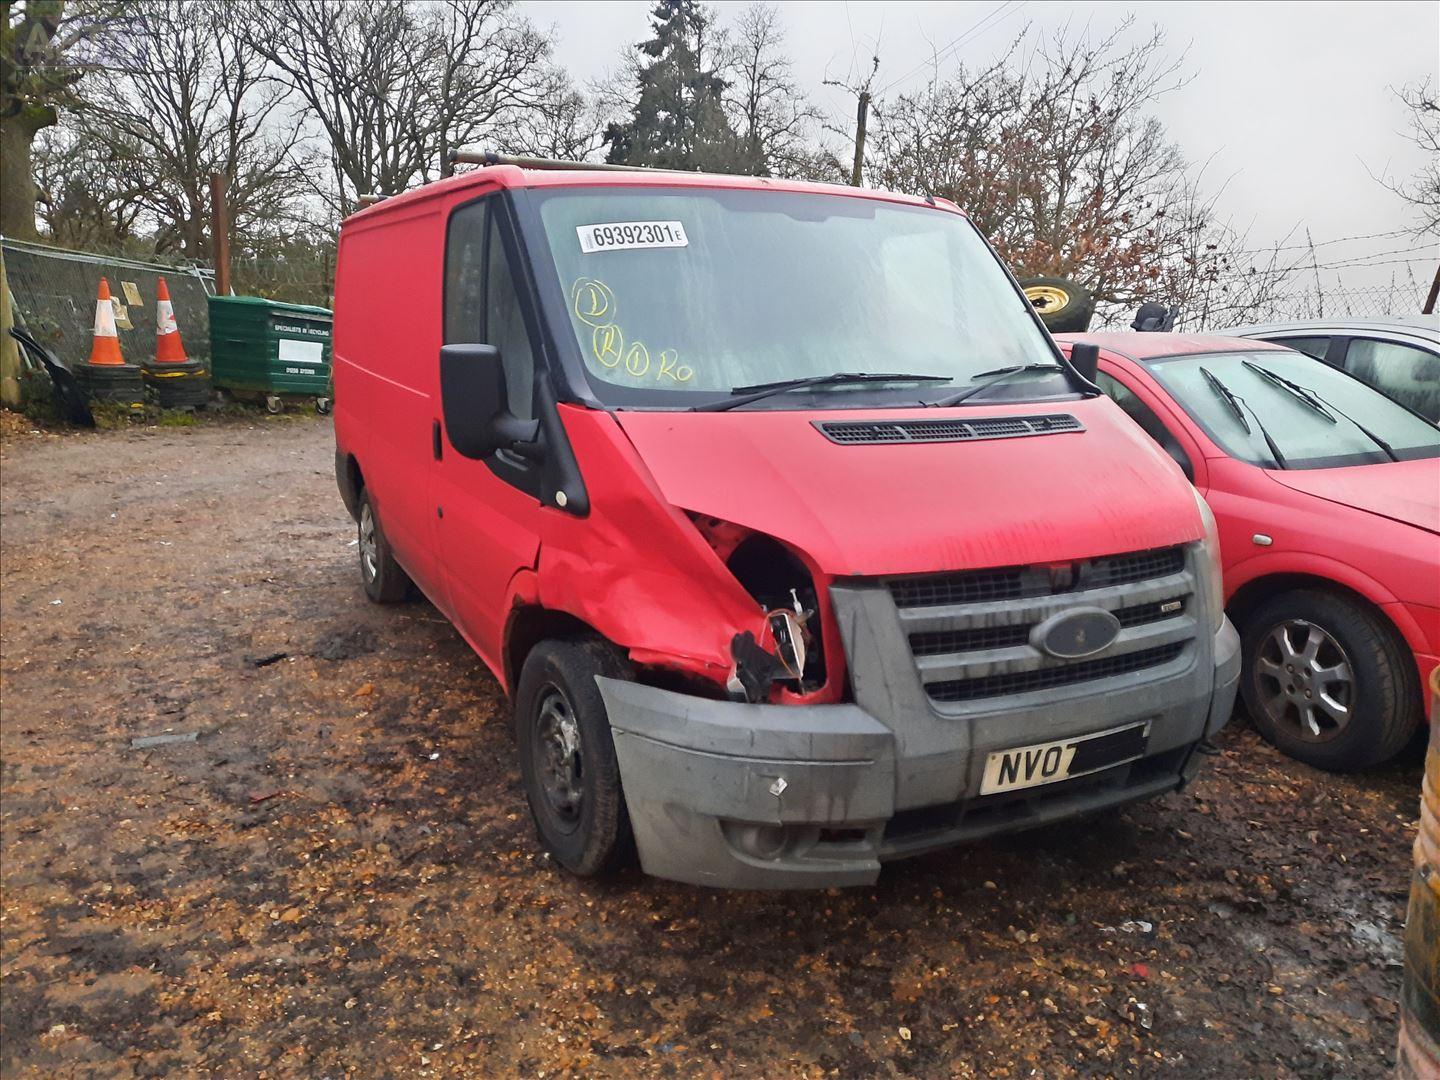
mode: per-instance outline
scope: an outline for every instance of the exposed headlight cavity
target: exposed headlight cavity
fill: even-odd
[[[821,622],[817,592],[811,573],[793,552],[774,538],[712,517],[694,514],[691,518],[742,587],[765,611],[781,669],[775,677],[796,692],[811,692],[824,685],[826,678]]]

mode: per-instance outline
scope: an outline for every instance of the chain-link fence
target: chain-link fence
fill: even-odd
[[[115,310],[117,330],[124,358],[132,364],[154,357],[156,337],[155,315],[157,279],[164,276],[189,358],[208,361],[210,349],[207,296],[214,292],[213,271],[206,267],[162,264],[66,250],[2,237],[7,280],[13,300],[16,320],[72,368],[87,361],[91,348],[99,280],[107,277]]]

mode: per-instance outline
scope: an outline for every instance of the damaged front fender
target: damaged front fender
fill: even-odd
[[[546,511],[537,573],[539,602],[544,608],[576,617],[628,652],[636,666],[666,669],[704,679],[724,691],[736,666],[731,646],[737,635],[751,634],[764,649],[774,649],[764,614],[681,511],[668,504],[621,429],[608,413],[561,405],[562,420],[578,459],[585,462],[585,481],[591,497],[590,513],[584,520],[559,511]]]

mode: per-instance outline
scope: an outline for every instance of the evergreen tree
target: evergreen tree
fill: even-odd
[[[720,72],[724,57],[723,41],[714,29],[712,14],[694,0],[658,0],[652,14],[654,37],[640,44],[635,74],[639,91],[629,121],[609,124],[604,140],[611,145],[606,160],[611,163],[697,171],[737,171],[739,155],[737,137],[726,115],[723,97],[727,84]]]

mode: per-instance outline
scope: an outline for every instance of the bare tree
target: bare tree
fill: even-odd
[[[1064,275],[1081,280],[1102,300],[1129,303],[1147,296],[1166,259],[1174,258],[1206,210],[1187,181],[1184,158],[1146,107],[1177,81],[1179,62],[1166,57],[1160,32],[1127,51],[1119,45],[1130,21],[1098,41],[1057,35],[1021,63],[1019,43],[983,71],[960,70],[952,79],[878,107],[877,174],[882,184],[948,197],[963,205],[1019,273]]]
[[[62,110],[76,104],[75,87],[91,68],[96,50],[130,17],[125,2],[102,3],[98,0],[65,2],[0,2],[0,233],[14,238],[36,238],[35,211],[37,191],[32,174],[31,148],[38,133],[58,122]]]
[[[1426,154],[1426,163],[1418,173],[1407,179],[1377,177],[1381,183],[1413,206],[1418,216],[1415,230],[1416,234],[1440,232],[1440,95],[1429,78],[1418,83],[1410,84],[1395,93],[1409,111],[1409,140]]]
[[[137,5],[138,21],[116,46],[118,63],[95,75],[92,87],[74,118],[79,140],[103,148],[110,162],[102,190],[122,192],[151,228],[156,251],[174,250],[196,260],[210,252],[208,176],[216,171],[226,178],[233,234],[246,241],[282,226],[300,181],[289,154],[298,134],[295,124],[282,122],[281,106],[286,90],[264,79],[264,64],[237,31],[236,11],[199,0],[149,0]]]
[[[514,12],[507,0],[377,0],[359,5],[329,0],[273,0],[259,9],[251,36],[252,46],[272,64],[274,77],[294,89],[323,136],[335,182],[331,198],[339,212],[348,212],[360,195],[390,195],[437,176],[446,152],[483,139],[496,144],[509,142],[539,116],[562,115],[568,103],[556,95],[557,75],[548,62],[551,40]]]
[[[35,141],[32,154],[34,180],[38,189],[38,215],[47,239],[60,246],[91,251],[132,251],[139,256],[150,253],[151,245],[136,238],[144,208],[137,198],[139,194],[128,182],[122,182],[114,167],[114,151],[78,134],[72,122],[63,122],[42,132]]]
[[[810,140],[821,119],[821,112],[807,99],[794,80],[792,64],[785,51],[785,29],[778,7],[755,2],[740,15],[729,38],[725,103],[737,138],[740,170],[754,175],[811,176],[817,173],[817,155]]]

